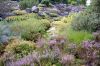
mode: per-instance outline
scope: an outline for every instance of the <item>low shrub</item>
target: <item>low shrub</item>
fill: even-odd
[[[82,46],[77,48],[77,52],[78,56],[77,54],[78,58],[79,58],[83,59],[85,62],[84,61],[85,65],[89,66],[90,65],[95,66],[99,66],[100,65],[99,61],[100,61],[98,58],[100,58],[99,53],[100,55],[100,43],[93,41],[85,41],[80,45]]]
[[[47,7],[51,6],[51,4],[49,0],[42,0],[41,3],[41,4],[45,4]]]
[[[85,40],[92,40],[93,38],[92,34],[86,31],[76,31],[72,29],[67,27],[64,31],[63,29],[64,35],[66,35],[67,38],[69,42],[79,44]],[[67,30],[66,31],[66,29],[67,29]]]
[[[67,30],[66,25],[69,29],[69,27],[75,16],[77,16],[77,13],[72,13],[67,16],[59,19],[62,19],[58,21],[54,21],[52,24],[57,28],[56,32],[57,30],[64,31],[65,27]]]
[[[70,13],[67,17],[63,17],[61,20],[62,22],[67,23],[71,23],[72,21],[75,17],[76,15],[77,17],[77,13]]]
[[[4,66],[5,65],[2,58],[0,58],[0,66]]]
[[[0,48],[0,55],[2,55],[4,53],[5,45],[2,45],[1,43]]]
[[[96,13],[89,13],[84,12],[80,13],[77,17],[76,15],[75,19],[73,19],[72,24],[72,28],[75,30],[86,30],[90,32],[94,32],[95,31],[100,30],[100,14]]]
[[[50,22],[49,24],[48,20],[39,20],[39,21],[32,23],[31,24],[31,25],[26,23],[25,25],[25,22],[23,28],[26,27],[28,28],[24,29],[24,30],[21,35],[22,38],[26,40],[35,40],[36,41],[38,37],[44,36],[42,35],[45,34],[46,30],[50,27]]]
[[[31,42],[25,41],[20,41],[18,40],[17,42],[15,41],[9,44],[5,49],[5,53],[8,53],[9,55],[9,53],[14,55],[15,58],[18,59],[23,57],[29,54],[30,53],[32,53],[35,49],[35,44]]]
[[[45,34],[46,30],[49,29],[50,25],[50,24],[49,20],[45,19],[41,19],[31,18],[27,20],[25,21],[26,20],[22,21],[18,22],[20,23],[15,22],[10,25],[10,30],[11,28],[12,33],[19,33],[17,34],[21,35],[22,38],[26,40],[30,40],[34,41],[35,40],[40,36],[44,34]]]
[[[21,21],[26,20],[30,18],[34,18],[38,16],[37,15],[32,13],[30,14],[28,14],[16,16],[10,16],[5,19],[7,22],[12,22],[12,21],[16,22],[17,21]]]
[[[31,8],[33,6],[38,4],[38,0],[21,0],[20,3],[20,8],[22,9]]]
[[[41,3],[37,6],[40,7],[46,7],[46,5],[45,4],[41,4]]]
[[[73,5],[77,5],[77,1],[75,0],[68,0],[68,3]]]
[[[16,10],[12,12],[17,15],[22,15],[27,14],[26,11],[22,10]]]

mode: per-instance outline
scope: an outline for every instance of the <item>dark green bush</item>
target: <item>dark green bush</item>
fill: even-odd
[[[82,12],[84,13],[80,13],[73,21],[72,24],[72,28],[76,30],[86,30],[91,32],[96,31],[100,29],[100,14],[92,13],[89,14],[89,13]]]
[[[20,8],[22,9],[31,8],[33,6],[38,4],[38,0],[21,0],[20,3]]]
[[[64,0],[51,0],[51,1],[56,3],[60,3]]]
[[[45,4],[47,7],[51,6],[50,0],[42,0],[41,3],[41,4]]]
[[[44,20],[35,20],[36,22],[31,23],[33,22],[28,23],[24,23],[23,27],[22,25],[23,29],[23,30],[21,34],[21,37],[26,40],[36,41],[38,38],[39,37],[41,37],[44,33],[45,35],[46,30],[50,27],[50,24],[48,20],[42,19]],[[27,27],[27,28],[26,29],[26,27]]]
[[[86,30],[92,32],[99,30],[100,30],[100,3],[99,5],[100,1],[100,0],[92,0],[92,2],[90,6],[88,7],[87,8],[84,12],[80,13],[73,21],[72,24],[72,28],[76,30]]]
[[[71,4],[75,5],[84,4],[85,5],[86,4],[86,0],[68,0],[68,3]]]

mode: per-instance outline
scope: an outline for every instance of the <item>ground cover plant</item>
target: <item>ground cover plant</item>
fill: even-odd
[[[9,6],[9,4],[12,5],[12,2],[17,4],[15,7],[13,6],[14,9],[9,11],[5,8],[7,8],[6,4],[4,8],[3,9],[7,11],[4,11],[2,9],[2,13],[0,10],[0,66],[100,66],[100,40],[100,24],[99,17],[100,19],[99,12],[100,12],[99,5],[100,0],[92,0],[90,6],[84,6],[86,2],[85,0],[38,0],[17,0],[11,1],[13,0],[6,1],[0,0],[0,3],[2,2],[2,4],[0,4],[0,7],[1,9],[1,5],[6,2]],[[13,7],[11,6],[10,6],[11,8]]]

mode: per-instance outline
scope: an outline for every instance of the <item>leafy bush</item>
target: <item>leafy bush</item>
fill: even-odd
[[[24,25],[22,22],[23,26],[22,26],[24,30],[25,31],[22,31],[21,37],[26,40],[37,40],[37,38],[43,35],[43,33],[44,35],[46,31],[50,26],[50,24],[48,20],[34,20],[37,22],[31,23],[33,22],[27,23],[24,22]],[[26,27],[28,28],[25,28]]]
[[[45,7],[47,5],[43,4],[39,4],[38,7]]]
[[[53,25],[57,27],[58,30],[64,31],[65,27],[67,30],[66,26],[68,26],[68,28],[75,16],[77,16],[77,13],[72,13],[67,16],[59,19],[62,19],[59,21],[55,21],[54,20]]]
[[[45,19],[41,19],[31,18],[30,19],[22,21],[18,22],[20,23],[16,22],[15,22],[10,25],[10,28],[13,34],[14,31],[14,33],[18,33],[20,35],[21,33],[21,37],[26,40],[35,40],[39,37],[37,36],[43,35],[50,26],[50,24],[49,20]]]
[[[69,27],[64,27],[67,29],[63,30],[63,34],[67,37],[68,41],[74,43],[79,44],[85,40],[92,40],[93,38],[92,34],[88,32],[84,31],[76,31],[72,29]]]
[[[47,7],[51,6],[51,4],[49,0],[42,0],[41,3],[41,4],[45,4]]]
[[[86,4],[86,0],[68,0],[68,3],[74,5],[84,4],[85,5]]]
[[[81,13],[76,17],[75,18],[72,22],[72,28],[75,30],[86,30],[91,32],[95,31],[100,30],[100,14],[96,13],[89,13],[91,14],[84,12],[82,13]]]
[[[77,13],[70,13],[67,17],[63,17],[61,20],[62,22],[67,23],[71,23],[72,21],[75,17],[76,15],[77,17]]]
[[[97,1],[93,0],[90,6],[83,12],[78,15],[73,21],[72,25],[73,29],[78,30],[86,30],[92,32],[100,30],[100,6],[99,8],[100,4],[99,5],[100,1],[100,0],[95,0]]]
[[[5,19],[7,22],[17,21],[21,21],[26,20],[28,19],[36,16],[36,14],[26,14],[24,15],[14,16],[10,16]]]
[[[38,0],[21,0],[20,3],[21,10],[22,9],[31,8],[33,6],[38,4]]]
[[[0,58],[0,66],[4,66],[4,63],[2,58]]]
[[[75,0],[68,0],[68,3],[74,5],[78,4],[77,3],[77,1]]]
[[[17,58],[18,59],[23,57],[29,54],[30,53],[32,53],[35,49],[35,44],[31,42],[25,41],[19,41],[19,39],[16,43],[15,41],[10,44],[5,48],[5,52],[9,53],[10,51],[10,54],[14,54],[15,58]]]
[[[62,0],[50,0],[52,4],[53,3],[62,3]]]
[[[0,55],[2,55],[4,53],[5,45],[2,45],[1,43],[0,48]]]

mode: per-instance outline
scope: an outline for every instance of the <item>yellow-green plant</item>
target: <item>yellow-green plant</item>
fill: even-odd
[[[19,23],[17,22],[12,23],[10,26],[10,28],[12,32],[21,34],[21,37],[26,40],[30,40],[34,41],[36,39],[41,35],[42,35],[47,31],[45,30],[49,29],[50,25],[50,21],[46,19],[41,19],[31,18],[23,21],[19,21]]]
[[[30,13],[32,14],[28,14],[16,16],[10,16],[5,19],[5,20],[9,22],[16,21],[21,21],[29,19],[29,18],[33,18],[37,16],[36,14]]]
[[[25,10],[16,10],[12,12],[17,15],[22,15],[27,14]]]
[[[7,46],[5,49],[5,52],[9,54],[9,53],[14,55],[14,57],[18,59],[19,58],[25,57],[23,56],[30,54],[28,53],[32,53],[35,49],[36,48],[35,43],[27,41],[19,40],[15,40],[17,41],[13,41],[8,45]]]

